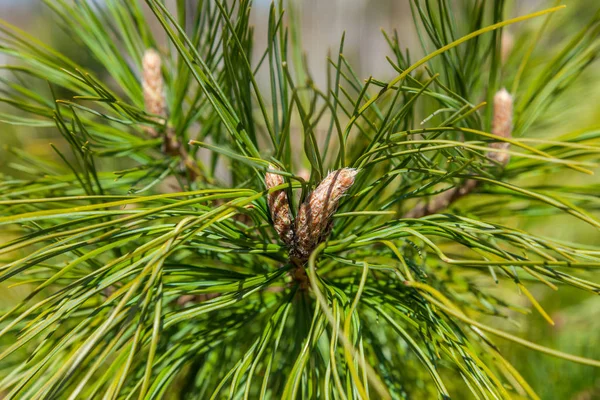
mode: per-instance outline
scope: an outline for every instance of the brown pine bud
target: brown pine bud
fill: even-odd
[[[325,178],[300,206],[296,221],[294,244],[292,251],[292,256],[302,261],[306,261],[312,251],[316,248],[318,244],[325,240],[333,227],[333,223],[332,216],[337,209],[340,199],[348,190],[353,185],[355,177],[358,171],[350,168],[344,168],[329,173]]]
[[[268,193],[267,200],[274,228],[283,242],[288,245],[291,245],[293,240],[293,229],[292,216],[286,191],[283,189]],[[274,173],[266,173],[265,180],[267,189],[283,184],[284,180],[282,176]],[[272,165],[269,165],[269,169],[275,170],[277,168]]]
[[[494,113],[492,123],[492,134],[505,138],[512,138],[513,97],[503,88],[494,95]],[[489,152],[487,156],[504,166],[509,162],[510,156],[507,152]],[[510,144],[506,142],[498,142],[490,144],[490,147],[495,149],[508,150]]]
[[[161,70],[161,58],[158,52],[152,49],[148,49],[144,54],[142,61],[142,65],[143,69],[142,74],[142,81],[145,109],[148,113],[166,117],[166,102],[164,94],[164,83]],[[151,128],[147,131],[154,136],[157,136],[156,130]],[[157,120],[158,123],[164,123],[164,120]]]

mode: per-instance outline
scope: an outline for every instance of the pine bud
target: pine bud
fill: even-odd
[[[284,189],[268,193],[267,200],[274,228],[283,242],[288,245],[291,245],[293,240],[293,231],[292,216],[286,191]],[[267,189],[283,184],[284,180],[282,176],[274,173],[266,173],[265,180]],[[269,165],[269,169],[275,170],[277,168],[272,165]]]
[[[345,168],[329,173],[325,178],[300,206],[296,221],[294,244],[291,255],[303,261],[307,260],[311,252],[316,248],[318,244],[325,240],[331,231],[333,224],[332,216],[335,212],[339,204],[340,199],[348,190],[353,185],[355,177],[358,171],[350,168]]]
[[[494,113],[492,123],[492,134],[505,138],[512,138],[513,97],[503,88],[494,95]],[[506,152],[488,152],[488,157],[495,160],[502,165],[506,165],[510,159],[510,155]],[[508,150],[510,144],[506,142],[498,142],[490,144],[490,147],[495,149]]]
[[[505,63],[508,59],[513,49],[514,45],[514,38],[512,34],[508,31],[504,30],[503,32],[502,30],[501,45],[501,50],[500,48],[502,62]]]
[[[159,53],[152,49],[148,49],[144,54],[142,61],[142,65],[143,69],[142,74],[142,83],[145,107],[145,110],[149,113],[161,116],[166,117],[166,104],[164,93],[164,83],[161,70],[161,59]],[[152,129],[150,133],[155,136],[157,135],[156,131]],[[164,123],[164,121],[158,120],[157,123]]]

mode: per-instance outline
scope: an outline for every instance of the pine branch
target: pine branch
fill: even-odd
[[[63,27],[87,64],[83,65],[8,23],[0,23],[0,51],[19,62],[4,69],[12,75],[0,82],[1,101],[11,108],[0,119],[12,127],[44,129],[56,135],[54,159],[28,151],[25,141],[8,149],[9,161],[0,174],[0,284],[20,288],[22,296],[0,313],[0,391],[8,398],[330,398],[540,398],[548,379],[527,383],[525,357],[536,357],[535,368],[553,365],[549,356],[591,368],[600,367],[598,352],[541,339],[532,311],[562,336],[561,317],[540,294],[543,290],[593,297],[599,294],[600,249],[593,239],[599,227],[598,184],[589,177],[600,164],[600,130],[595,126],[570,132],[563,125],[546,123],[557,109],[573,109],[581,102],[572,85],[596,81],[600,12],[582,24],[581,13],[556,7],[509,19],[505,2],[449,2],[411,1],[412,16],[425,56],[416,62],[397,33],[383,33],[392,53],[387,59],[392,76],[362,78],[349,56],[353,43],[343,36],[336,56],[327,61],[327,87],[319,88],[301,52],[298,8],[287,18],[281,2],[274,2],[264,20],[266,35],[261,38],[251,25],[252,2],[177,2],[172,9],[158,0],[140,2],[47,1],[53,26]],[[509,25],[516,44],[506,57],[501,46]],[[528,334],[505,329],[506,320],[533,327]],[[557,232],[556,223],[568,221],[579,233]],[[480,100],[495,98],[492,108]]]
[[[403,218],[420,218],[428,215],[435,214],[448,208],[451,204],[475,190],[479,182],[475,180],[466,180],[462,185],[455,187],[435,196],[428,202],[421,202],[408,212],[404,214]],[[511,139],[513,106],[513,98],[504,88],[494,95],[494,116],[492,122],[492,134],[501,138],[507,139]],[[503,168],[507,165],[510,159],[510,154],[505,152],[488,152],[487,157],[496,162]],[[500,150],[508,150],[510,142],[501,142],[497,143],[491,143],[489,147]]]

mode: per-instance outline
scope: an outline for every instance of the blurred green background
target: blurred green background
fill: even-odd
[[[407,0],[297,0],[292,10],[302,23],[301,41],[308,57],[308,64],[317,83],[323,85],[325,81],[326,58],[329,50],[335,51],[342,33],[346,32],[345,56],[350,60],[361,78],[371,75],[386,79],[394,75],[384,57],[390,53],[379,29],[397,29],[403,46],[409,47],[415,60],[421,52]],[[540,285],[532,287],[534,294],[556,322],[552,327],[537,313],[522,315],[515,313],[513,320],[502,323],[495,321],[488,322],[542,345],[591,358],[600,359],[600,299],[569,288],[561,288],[557,293]],[[509,359],[543,399],[566,399],[583,400],[600,399],[600,370],[559,360],[504,342],[497,341]],[[549,136],[591,127],[600,128],[600,63],[596,61],[540,119],[535,130]],[[0,17],[49,44],[101,76],[102,72],[79,48],[77,43],[54,23],[50,11],[38,0],[0,0]],[[24,173],[15,165],[12,147],[40,157],[56,158],[50,147],[50,141],[60,147],[63,140],[54,128],[26,127],[0,125],[0,173],[18,177]],[[588,19],[600,6],[598,0],[574,0],[563,2],[568,8],[554,17],[543,39],[536,48],[530,67],[542,66]],[[507,221],[512,225],[559,239],[599,245],[600,238],[597,232],[569,217],[550,217],[541,215],[523,220]],[[508,17],[554,5],[554,1],[516,0],[507,2]],[[256,0],[254,10],[257,46],[266,35],[266,25],[262,22],[268,12],[270,1]],[[15,303],[27,293],[28,287],[0,287],[0,311]],[[537,20],[509,28],[514,47],[520,46],[541,21]],[[497,288],[503,296],[528,308],[528,300],[513,286]],[[546,176],[547,181],[561,179],[591,179],[598,184],[599,169],[594,177]],[[0,66],[15,62],[0,54]],[[0,242],[10,238],[10,233],[0,231]],[[588,279],[598,282],[600,274],[591,272]],[[0,112],[9,112],[10,108],[0,103]],[[1,69],[0,80],[8,77],[6,70]],[[489,278],[483,285],[495,286]],[[506,67],[511,68],[510,56]]]

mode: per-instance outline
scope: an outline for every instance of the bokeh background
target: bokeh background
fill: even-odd
[[[408,0],[297,0],[289,5],[288,12],[301,22],[302,30],[298,38],[305,50],[312,77],[321,86],[325,85],[327,57],[336,53],[341,35],[345,32],[345,55],[361,79],[372,75],[380,79],[387,79],[395,75],[384,58],[390,52],[380,30],[397,30],[402,46],[409,48],[414,60],[422,53],[412,20]],[[538,285],[533,292],[557,323],[552,327],[536,313],[525,315],[515,314],[512,321],[492,323],[528,339],[549,347],[600,360],[600,298],[562,287],[557,293]],[[505,342],[497,341],[507,356],[543,399],[564,399],[585,400],[600,399],[600,369],[578,365],[539,354]],[[544,129],[551,135],[593,127],[600,129],[600,62],[595,62],[563,95],[563,99],[555,104],[543,117]],[[0,0],[0,17],[58,49],[80,64],[102,76],[102,72],[87,55],[79,51],[76,43],[54,23],[51,13],[41,0]],[[17,148],[40,157],[56,158],[50,147],[51,142],[60,146],[62,140],[54,128],[19,127],[0,124],[0,174],[20,175],[12,161],[11,148]],[[533,68],[546,62],[600,7],[598,0],[573,0],[562,2],[569,7],[553,18],[544,38],[537,47],[531,62]],[[510,221],[513,225],[560,239],[598,245],[600,241],[599,233],[568,217],[542,216]],[[257,47],[261,48],[261,39],[267,36],[265,19],[270,5],[269,0],[254,0],[254,18]],[[552,6],[556,1],[534,0],[515,0],[507,2],[508,17]],[[534,20],[523,26],[510,27],[506,32],[511,38],[507,48],[521,46],[540,21]],[[27,293],[27,287],[0,286],[0,312],[16,302]],[[528,306],[527,300],[514,289],[499,288],[516,303]],[[15,62],[0,53],[0,66]],[[575,179],[569,176],[546,176],[546,180]],[[0,69],[0,80],[7,78],[7,71]],[[600,184],[599,169],[594,177],[589,178]],[[9,108],[0,102],[0,112],[8,112]],[[600,272],[588,278],[598,282]],[[0,231],[0,242],[9,238]]]

